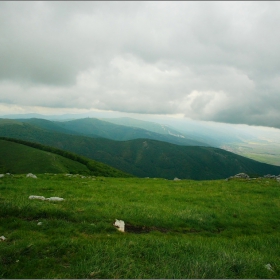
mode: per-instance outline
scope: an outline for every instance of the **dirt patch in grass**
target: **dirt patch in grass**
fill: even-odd
[[[152,231],[158,231],[162,233],[172,233],[170,232],[177,233],[181,233],[185,234],[192,233],[198,233],[202,231],[203,230],[193,229],[195,228],[187,229],[177,230],[159,227],[153,226],[150,227],[146,226],[137,226],[132,224],[126,223],[125,226],[125,232],[139,234],[148,233]],[[216,231],[219,233],[220,233],[220,231]]]
[[[142,233],[148,233],[152,231],[159,231],[165,233],[171,231],[165,228],[156,227],[138,226],[126,223],[125,226],[125,232],[141,234]]]

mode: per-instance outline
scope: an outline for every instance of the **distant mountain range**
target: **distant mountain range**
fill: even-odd
[[[53,131],[61,132],[69,134],[89,136],[89,137],[100,138],[100,137],[119,141],[131,140],[140,138],[157,140],[180,145],[201,146],[208,146],[208,144],[193,140],[186,137],[176,131],[158,124],[140,121],[136,122],[142,124],[142,127],[115,124],[111,122],[101,120],[94,118],[87,118],[68,121],[51,121],[42,119],[33,118],[29,119],[18,119],[18,121],[34,125],[38,127]]]
[[[152,122],[140,120],[135,119],[126,117],[121,117],[123,118],[104,118],[101,120],[119,125],[121,125],[129,127],[134,127],[144,129],[149,131],[166,135],[170,135],[175,136],[181,138],[188,138],[188,137],[168,126]]]
[[[253,175],[280,174],[280,167],[262,163],[216,148],[199,146],[189,146],[177,145],[166,142],[145,138],[137,139],[126,141],[116,141],[100,137],[102,135],[118,135],[119,139],[125,135],[131,135],[133,130],[125,130],[123,127],[113,126],[104,121],[88,119],[60,123],[43,120],[18,121],[2,119],[0,122],[0,136],[10,137],[35,142],[54,147],[81,155],[88,158],[104,163],[128,173],[141,177],[160,177],[170,179],[175,177],[187,179],[220,179],[228,177],[237,173],[244,172]],[[98,129],[94,130],[90,124],[94,124]],[[114,131],[110,134],[110,128]],[[92,136],[83,136],[87,134]]]

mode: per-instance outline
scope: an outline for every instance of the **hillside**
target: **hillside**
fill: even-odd
[[[119,140],[126,140],[138,138],[147,138],[182,145],[210,146],[223,149],[252,159],[258,161],[274,165],[280,166],[280,144],[279,140],[280,130],[268,128],[261,128],[245,126],[238,126],[219,124],[219,125],[211,123],[206,124],[200,123],[194,123],[190,121],[182,121],[181,126],[179,121],[171,123],[168,125],[160,124],[156,122],[139,120],[131,118],[107,118],[102,120],[111,123],[132,128],[140,128],[144,130],[145,135],[138,134],[124,133],[109,136],[105,135],[103,136],[114,140],[115,135],[120,135]],[[22,121],[50,130],[77,135],[81,133],[73,130],[68,130],[60,126],[60,122],[48,121],[36,118],[30,119],[22,119]],[[92,134],[89,136],[97,138],[100,136]],[[166,135],[163,139],[157,134]],[[173,124],[178,130],[172,129]],[[104,123],[103,127],[106,127],[106,123]],[[95,128],[97,132],[99,128]],[[153,133],[149,135],[149,131]],[[102,131],[102,124],[100,127]]]
[[[84,165],[69,159],[64,158],[64,157],[47,152],[43,151],[20,144],[0,139],[0,173],[5,173],[7,172],[15,174],[30,173],[46,173],[44,172],[53,173],[76,173],[83,174],[90,173],[90,170]]]
[[[79,132],[74,132],[76,131],[66,129],[61,126],[63,125],[60,125],[60,122],[52,121],[43,119],[35,118],[32,118],[28,119],[16,119],[16,121],[29,124],[38,127],[36,128],[41,128],[47,130],[57,132],[69,134],[79,135]],[[96,137],[98,136],[94,135],[92,136]]]
[[[124,125],[124,126],[141,128],[149,131],[161,134],[177,136],[178,137],[185,138],[185,136],[181,133],[165,125],[162,125],[158,123],[147,121],[140,120],[127,117],[124,117],[120,118],[106,118],[100,119],[111,123],[112,123],[120,125]]]
[[[53,148],[41,145],[14,139],[5,140],[0,138],[0,173],[11,173],[15,174],[30,173],[66,173],[101,176],[118,177],[130,177],[129,175],[104,164],[91,160]]]
[[[275,166],[262,163],[216,148],[204,147],[181,146],[159,141],[144,139],[125,141],[115,141],[107,139],[98,138],[98,139],[43,130],[25,123],[10,123],[5,125],[0,123],[0,136],[16,138],[39,143],[75,153],[97,161],[102,162],[130,174],[141,177],[160,177],[170,179],[175,177],[201,180],[206,179],[217,179],[226,178],[236,173],[244,172],[253,176],[269,174],[280,174],[280,167]]]
[[[100,137],[118,141],[123,141],[137,139],[141,138],[157,140],[175,144],[180,145],[203,146],[208,146],[208,144],[194,140],[186,138],[178,133],[174,131],[172,135],[167,132],[163,133],[159,133],[148,130],[142,128],[123,125],[116,124],[106,121],[101,120],[94,118],[83,118],[85,119],[80,119],[68,121],[51,121],[40,119],[19,119],[19,121],[33,125],[44,129],[71,134],[87,136],[96,138],[100,138]]]
[[[280,279],[280,221],[279,184],[276,180],[264,178],[253,180],[236,179],[227,181],[194,181],[190,180],[172,181],[162,179],[116,178],[96,177],[94,181],[90,178],[68,177],[62,175],[41,174],[36,181],[23,175],[7,176],[0,178],[0,237],[5,237],[0,242],[0,278],[5,279],[188,279]],[[62,197],[64,201],[56,202],[29,199],[30,195],[49,197]],[[116,218],[125,222],[125,232],[119,232],[113,225]]]

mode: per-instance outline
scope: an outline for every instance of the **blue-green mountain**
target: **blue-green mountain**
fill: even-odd
[[[142,127],[130,125],[120,125],[94,118],[87,118],[68,121],[51,121],[42,119],[33,118],[29,119],[17,119],[19,121],[27,123],[46,129],[53,131],[57,131],[69,134],[82,135],[96,138],[100,137],[120,141],[130,140],[142,138],[167,142],[180,145],[197,146],[208,146],[208,144],[191,139],[186,137],[172,129],[171,128],[167,130],[166,128],[154,123]]]
[[[126,141],[116,141],[104,138],[94,138],[86,136],[68,134],[44,129],[27,123],[10,120],[0,120],[0,136],[4,136],[34,142],[53,147],[77,154],[109,165],[130,174],[141,177],[160,177],[170,179],[175,177],[201,180],[206,179],[217,179],[226,178],[237,173],[244,172],[253,176],[269,174],[267,173],[278,175],[280,172],[280,167],[262,163],[231,153],[218,148],[195,146],[184,146],[148,139],[138,139]]]

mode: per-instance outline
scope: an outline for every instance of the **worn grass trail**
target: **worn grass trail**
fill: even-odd
[[[67,177],[63,175],[38,174],[38,179],[27,178],[23,175],[0,178],[0,236],[4,235],[7,239],[0,243],[0,278],[7,278],[280,278],[280,200],[280,184],[271,179],[216,181],[170,181],[162,179],[112,178],[97,177],[93,178]],[[52,196],[64,197],[64,201],[56,202],[29,200],[29,195]],[[115,219],[125,220],[128,232],[122,233],[117,231],[113,225]],[[270,269],[264,267],[269,264]]]

